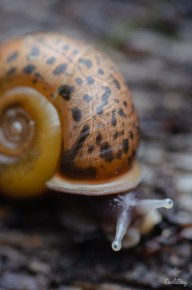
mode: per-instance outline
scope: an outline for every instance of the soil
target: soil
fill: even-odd
[[[143,167],[144,177],[140,190],[147,196],[162,198],[171,197],[175,206],[169,211],[161,210],[162,220],[151,233],[144,237],[136,247],[116,253],[111,250],[110,244],[100,230],[85,235],[69,229],[63,221],[64,210],[62,206],[63,198],[59,193],[48,192],[43,196],[32,200],[16,201],[1,197],[0,204],[0,290],[125,290],[164,289],[168,288],[181,289],[185,286],[191,289],[192,283],[192,141],[192,4],[190,0],[151,1],[147,0],[113,1],[107,0],[99,1],[25,0],[0,0],[0,41],[35,31],[58,31],[79,39],[85,39],[105,51],[115,60],[123,74],[132,92],[134,103],[140,117],[141,131],[141,140],[138,157]]]

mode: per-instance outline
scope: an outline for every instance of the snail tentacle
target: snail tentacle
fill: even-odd
[[[119,196],[114,199],[114,201],[116,204],[117,208],[119,208],[119,211],[117,217],[116,231],[114,240],[112,243],[112,249],[115,251],[119,251],[121,248],[121,244],[122,240],[125,235],[130,224],[132,219],[132,211],[135,206],[136,202],[136,199],[134,193],[133,194],[132,192],[127,194]]]
[[[117,221],[116,232],[114,241],[112,243],[112,249],[115,251],[119,251],[121,248],[121,242],[127,231],[127,229],[131,221],[130,214],[129,216],[128,212],[124,209],[120,214],[117,219]]]
[[[137,204],[137,208],[139,212],[145,213],[149,211],[154,210],[159,208],[163,208],[170,209],[173,207],[173,201],[171,199],[167,198],[162,200],[154,199],[147,199],[139,200]]]
[[[134,216],[134,212],[138,212],[141,214],[146,214],[146,219],[149,212],[153,212],[153,215],[150,216],[151,218],[148,225],[145,224],[145,228],[150,227],[156,223],[156,218],[158,223],[159,221],[156,216],[155,210],[159,208],[164,208],[168,209],[172,208],[173,204],[172,200],[167,198],[163,200],[153,199],[149,199],[137,200],[133,192],[128,194],[122,195],[113,199],[116,204],[116,206],[120,208],[119,212],[117,213],[117,217],[115,237],[112,243],[112,248],[114,251],[118,251],[122,248],[121,244],[125,235],[127,240],[126,247],[131,246],[138,242],[140,235],[138,229],[129,227],[132,221],[132,217]],[[147,219],[142,223],[146,222],[147,224]]]

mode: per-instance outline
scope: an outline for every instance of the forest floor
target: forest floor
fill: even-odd
[[[141,140],[138,158],[143,166],[144,180],[140,190],[148,196],[161,198],[170,197],[174,202],[174,208],[168,211],[161,210],[162,220],[149,235],[143,237],[139,245],[129,250],[123,250],[117,253],[113,252],[103,233],[99,231],[85,240],[82,236],[68,229],[62,222],[63,212],[61,205],[62,199],[60,195],[49,192],[45,196],[29,201],[15,201],[1,198],[0,203],[0,290],[126,290],[162,289],[168,288],[181,289],[185,286],[192,289],[192,94],[192,1],[164,1],[123,1],[99,1],[26,0],[0,0],[0,41],[16,36],[36,31],[59,31],[68,35],[89,41],[108,53],[115,61],[124,75],[132,92],[134,103],[140,117],[141,131]]]

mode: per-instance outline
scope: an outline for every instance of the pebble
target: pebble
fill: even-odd
[[[192,217],[191,212],[183,211],[179,210],[176,215],[175,215],[173,219],[176,223],[181,225],[184,226],[188,225],[192,225]]]
[[[47,275],[51,272],[51,267],[46,263],[44,263],[40,261],[36,260],[37,261],[33,260],[35,261],[31,261],[29,265],[29,269],[34,272],[37,273],[41,273]]]
[[[192,240],[192,225],[191,227],[187,227],[183,229],[180,233],[181,237],[182,237],[188,240]]]
[[[140,156],[144,162],[145,161],[148,164],[153,165],[157,165],[162,163],[166,158],[166,157],[164,149],[156,144],[152,144],[152,142],[150,146],[149,146],[143,142],[140,149]]]
[[[176,187],[179,192],[184,193],[188,193],[192,194],[192,173],[188,173],[190,174],[178,174],[176,179],[175,182]]]
[[[192,182],[192,153],[192,152],[186,153],[180,152],[182,153],[172,153],[170,152],[168,156],[169,160],[174,164],[175,168],[188,171],[191,172],[190,174],[191,178],[190,178]],[[192,183],[191,184],[192,186]]]
[[[190,193],[182,194],[183,193],[179,194],[178,199],[178,203],[181,209],[182,209],[187,212],[190,212],[192,215],[192,195]]]
[[[57,289],[58,290],[84,290],[82,288],[70,286],[62,286]],[[49,290],[53,290],[55,289],[51,289]]]
[[[42,246],[43,244],[43,240],[42,236],[35,234],[27,234],[17,231],[5,232],[1,231],[0,234],[0,245],[2,244],[13,245],[17,245],[26,248],[37,248]]]
[[[4,287],[5,288],[3,289],[25,290],[23,289],[32,290],[39,290],[39,289],[43,290],[43,288],[40,288],[40,286],[35,278],[32,276],[27,275],[23,274],[19,274],[7,272],[2,275],[0,281],[0,287]]]
[[[116,285],[114,284],[110,284],[106,283],[101,285],[96,289],[99,290],[131,290],[134,289],[128,286],[125,287]],[[139,290],[139,288],[136,289]]]

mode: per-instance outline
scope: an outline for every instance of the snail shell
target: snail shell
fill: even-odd
[[[113,62],[103,53],[91,46],[56,33],[38,33],[13,40],[0,45],[0,185],[2,191],[10,195],[21,196],[38,194],[46,187],[69,193],[88,195],[102,195],[127,192],[136,187],[141,179],[141,172],[138,164],[134,161],[139,139],[139,133],[138,118],[133,105],[130,93],[122,76]]]

